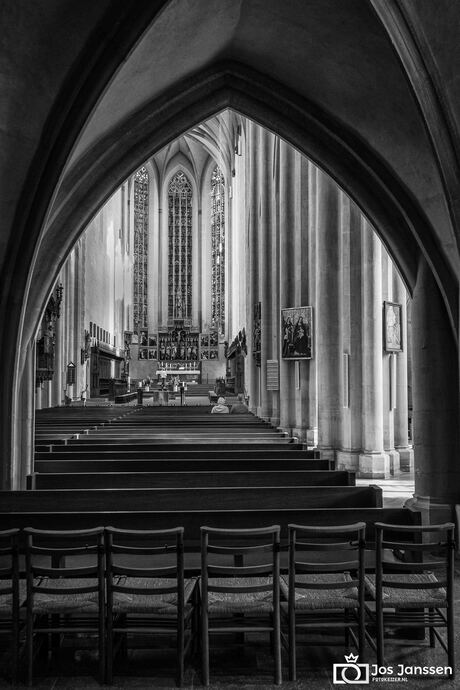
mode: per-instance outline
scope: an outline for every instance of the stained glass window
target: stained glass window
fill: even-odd
[[[149,200],[149,177],[148,172],[144,166],[134,175],[134,286],[133,309],[134,332],[138,332],[140,328],[147,328],[147,295],[148,226]]]
[[[192,187],[185,174],[181,170],[175,174],[170,183],[168,191],[168,278],[168,314],[171,319],[186,319],[191,317],[192,313]]]
[[[225,333],[225,191],[224,176],[217,165],[211,177],[211,321],[212,327],[221,333]]]

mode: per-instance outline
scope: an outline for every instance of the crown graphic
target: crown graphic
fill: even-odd
[[[354,663],[358,661],[359,655],[354,656],[352,652],[348,655],[349,656],[345,655],[345,659],[347,663]]]

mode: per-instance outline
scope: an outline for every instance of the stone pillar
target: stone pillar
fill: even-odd
[[[309,226],[311,218],[310,207],[315,205],[315,196],[310,197],[309,178],[311,172],[316,177],[314,170],[304,156],[296,151],[295,156],[295,174],[297,182],[296,187],[297,191],[295,233],[294,241],[295,245],[295,300],[291,306],[308,306],[312,304],[309,298],[310,245]],[[294,366],[298,368],[298,378],[299,386],[295,390],[295,426],[292,434],[307,444],[307,430],[311,425],[309,415],[309,397],[308,393],[310,360],[298,360]]]
[[[272,135],[273,162],[272,167],[271,184],[272,188],[271,197],[271,221],[270,228],[271,240],[270,244],[272,285],[280,286],[280,264],[279,260],[280,252],[280,159],[281,139]],[[270,316],[271,326],[271,358],[277,361],[279,366],[281,353],[280,348],[279,325],[280,317],[280,292],[276,287],[271,292],[271,312]],[[278,375],[278,389],[271,392],[271,412],[270,423],[277,428],[280,424],[280,402],[279,379]]]
[[[73,308],[72,328],[74,332],[73,361],[76,367],[76,383],[74,389],[74,396],[80,398],[81,394],[85,387],[85,383],[86,373],[85,366],[81,364],[81,350],[84,345],[84,334],[82,306],[82,273],[81,245],[80,240],[76,243],[73,253],[74,255],[74,284],[72,296]],[[115,281],[113,281],[113,294],[112,305],[110,309],[115,318],[116,311]],[[114,279],[116,270],[115,249],[115,234],[113,237],[113,265]],[[115,331],[113,328],[112,338]],[[113,323],[115,326],[115,319]]]
[[[350,289],[349,342],[348,363],[350,446],[342,455],[343,467],[357,471],[359,467],[359,455],[362,449],[362,417],[363,411],[362,388],[362,377],[363,373],[362,362],[362,351],[363,307],[361,298],[363,274],[363,267],[361,259],[362,250],[361,211],[353,201],[350,205],[349,267],[350,275],[349,279]]]
[[[362,289],[363,321],[362,346],[362,388],[363,406],[362,411],[363,451],[359,456],[359,472],[361,477],[378,478],[389,477],[389,457],[384,451],[383,427],[382,354],[382,290],[381,267],[381,243],[369,223],[362,216],[362,251],[363,273]]]
[[[308,226],[307,230],[308,236],[308,260],[307,264],[308,278],[308,305],[313,306],[313,338],[312,342],[313,352],[313,358],[307,363],[306,382],[306,390],[304,394],[307,400],[308,412],[306,421],[305,440],[308,447],[313,448],[318,445],[318,371],[315,333],[316,329],[317,314],[315,307],[317,298],[316,293],[316,252],[317,236],[316,232],[317,222],[317,205],[316,201],[317,189],[317,167],[310,161],[305,161],[308,166]]]
[[[413,393],[413,423],[415,470],[415,495],[417,502],[429,506],[429,518],[434,521],[450,516],[450,509],[442,510],[442,505],[449,506],[460,503],[460,493],[458,371],[458,352],[442,298],[433,275],[425,259],[420,257],[416,285],[413,296],[412,315]]]
[[[396,355],[397,359],[396,364],[396,408],[394,412],[394,436],[395,448],[399,452],[400,464],[400,470],[406,472],[413,471],[414,467],[414,452],[412,446],[409,445],[408,430],[409,419],[408,414],[408,337],[407,328],[408,324],[407,315],[407,304],[408,296],[403,282],[394,267],[393,276],[393,293],[394,301],[402,305],[401,319],[402,329],[402,351]]]
[[[318,373],[318,444],[322,457],[334,459],[340,423],[340,387],[338,383],[340,379],[340,293],[341,249],[339,203],[339,188],[329,176],[317,168],[317,251],[316,272],[317,278],[316,349]]]
[[[258,225],[259,247],[259,292],[261,299],[261,364],[260,373],[261,377],[260,394],[261,394],[259,416],[269,422],[272,412],[272,392],[267,390],[267,359],[272,359],[272,294],[273,290],[271,240],[272,225],[271,220],[272,180],[272,171],[273,135],[264,128],[258,126],[259,178],[259,220]]]
[[[383,371],[382,388],[384,396],[383,420],[384,448],[385,453],[389,456],[390,466],[390,475],[399,474],[400,468],[400,461],[399,452],[395,449],[394,432],[394,423],[396,402],[393,387],[396,380],[395,376],[396,372],[396,353],[389,353],[383,352]],[[382,298],[389,301],[395,301],[393,290],[393,276],[395,268],[387,251],[383,246],[381,251],[382,261]]]
[[[355,280],[355,255],[351,249],[355,247],[354,238],[357,229],[360,235],[359,211],[358,215],[358,229],[356,226],[355,217],[357,209],[346,194],[341,191],[340,196],[340,208],[342,247],[342,279],[341,283],[342,305],[340,317],[342,322],[341,327],[340,378],[338,382],[341,392],[341,421],[340,446],[336,451],[337,468],[357,470],[358,456],[352,451],[352,438],[353,432],[352,423],[355,412],[351,404],[351,373],[356,367],[356,360],[351,358],[357,356],[354,351],[356,333],[354,329],[356,328],[355,311],[358,300],[354,299],[355,295],[360,295],[360,283],[356,292],[352,291],[356,289]],[[358,322],[358,334],[362,325]]]
[[[66,262],[64,272],[64,283],[63,300],[61,313],[63,314],[65,326],[64,331],[63,353],[64,355],[63,369],[64,383],[68,397],[73,398],[76,394],[77,385],[67,385],[67,367],[74,358],[74,347],[75,335],[73,326],[74,288],[74,256],[71,252]]]
[[[279,211],[280,220],[279,229],[280,240],[279,245],[279,296],[280,308],[293,307],[294,295],[295,264],[294,247],[292,240],[292,233],[295,227],[295,203],[296,193],[295,170],[295,153],[293,148],[285,142],[280,141],[280,178]],[[295,391],[294,370],[294,363],[282,359],[280,354],[280,425],[283,430],[290,432],[295,423],[294,414]],[[279,316],[275,324],[280,322]]]
[[[250,399],[250,410],[255,413],[259,404],[259,383],[260,369],[256,366],[253,354],[254,345],[253,338],[253,321],[254,306],[259,300],[258,281],[258,227],[257,218],[259,203],[257,188],[258,171],[257,162],[256,124],[251,121],[248,123],[247,144],[248,172],[247,181],[247,232],[248,238],[247,243],[248,247],[245,273],[247,281],[248,298],[247,303],[248,345],[248,356],[246,362],[246,370],[247,386]]]
[[[42,390],[41,386],[35,387],[35,383],[34,381],[35,399],[35,409],[38,410],[42,409],[43,404],[42,399]]]
[[[33,468],[34,426],[35,356],[35,343],[33,337],[28,345],[26,350],[23,369],[20,378],[15,401],[16,419],[13,429],[12,460],[4,479],[3,489],[16,490],[25,490],[27,475],[31,473]]]
[[[63,391],[66,382],[62,380],[65,368],[64,357],[64,339],[63,335],[65,318],[63,306],[61,305],[61,314],[56,323],[55,336],[55,358],[54,365],[53,388],[53,399],[55,405],[62,405],[64,396]]]

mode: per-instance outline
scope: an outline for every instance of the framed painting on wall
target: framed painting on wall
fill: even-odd
[[[281,344],[282,358],[287,360],[308,359],[312,359],[312,338],[313,334],[312,313],[312,306],[303,306],[305,307],[287,308],[281,310]]]
[[[383,306],[383,329],[384,351],[387,352],[400,352],[403,350],[402,327],[402,305],[400,304],[387,301],[384,301]]]

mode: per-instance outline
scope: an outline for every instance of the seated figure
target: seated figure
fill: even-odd
[[[227,414],[229,413],[229,409],[227,405],[226,406],[226,401],[224,397],[219,397],[217,403],[211,410],[211,414]]]
[[[244,396],[241,392],[238,395],[238,402],[233,405],[232,406],[231,410],[231,414],[245,414],[249,413],[249,410],[247,406],[244,402]]]

